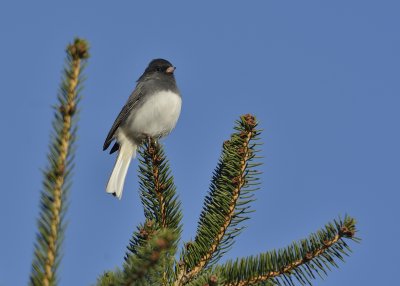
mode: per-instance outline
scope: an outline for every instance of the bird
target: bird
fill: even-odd
[[[131,161],[136,155],[137,148],[146,140],[157,140],[168,135],[175,127],[181,112],[182,100],[180,92],[177,86],[174,74],[176,68],[167,60],[159,58],[151,60],[143,73],[136,82],[136,86],[118,115],[111,128],[105,140],[103,147],[103,151],[107,149],[114,140],[115,142],[109,153],[118,152],[114,167],[106,187],[106,192],[112,194],[119,199],[121,199],[126,175]]]

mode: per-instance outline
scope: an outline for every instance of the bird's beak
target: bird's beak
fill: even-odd
[[[170,66],[172,67],[168,67],[166,71],[167,74],[173,74],[176,68],[177,67]]]

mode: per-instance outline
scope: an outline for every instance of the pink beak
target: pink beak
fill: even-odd
[[[170,66],[172,67],[168,67],[166,71],[167,74],[173,74],[176,68],[177,67]]]

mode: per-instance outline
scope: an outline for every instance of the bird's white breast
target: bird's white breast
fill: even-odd
[[[168,91],[157,92],[157,93],[149,97],[143,104],[143,105],[130,115],[128,119],[127,132],[135,136],[139,135],[146,135],[155,138],[164,136],[171,132],[175,126],[180,114],[182,101],[180,96],[174,92],[168,90]]]

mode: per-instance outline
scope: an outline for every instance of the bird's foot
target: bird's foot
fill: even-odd
[[[144,134],[145,139],[147,142],[149,147],[150,146],[157,146],[158,144],[158,140],[148,135]]]

